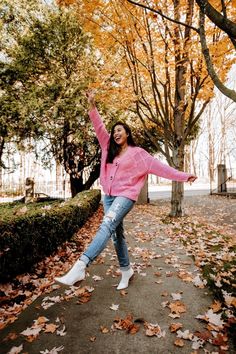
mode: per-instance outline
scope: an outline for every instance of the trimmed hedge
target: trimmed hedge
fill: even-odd
[[[18,211],[12,209],[10,215],[10,205],[6,206],[6,213],[1,213],[0,220],[0,281],[6,281],[16,275],[29,270],[33,264],[47,256],[57,249],[58,246],[66,240],[70,239],[73,235],[97,209],[101,198],[101,194],[99,190],[92,190],[79,193],[74,198],[62,203],[39,203],[42,205],[32,204],[26,204],[27,211],[23,210],[23,216],[18,205]],[[22,203],[21,207],[26,209]]]

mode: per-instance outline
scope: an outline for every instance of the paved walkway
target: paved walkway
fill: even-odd
[[[203,348],[197,349],[201,343],[195,332],[206,333],[206,323],[195,318],[199,315],[204,315],[212,304],[213,300],[207,289],[196,287],[191,279],[195,278],[197,283],[199,271],[194,265],[192,258],[187,255],[183,245],[175,238],[168,236],[167,228],[153,212],[154,205],[147,206],[136,206],[127,217],[125,222],[131,258],[135,272],[135,276],[127,291],[118,292],[115,288],[119,280],[117,272],[117,262],[111,244],[104,252],[97,262],[88,268],[87,278],[80,284],[80,288],[67,288],[62,286],[53,292],[40,297],[23,312],[17,321],[3,329],[0,334],[1,338],[0,353],[8,353],[12,347],[24,348],[22,351],[12,351],[12,353],[27,353],[31,354],[46,353],[81,354],[93,353],[100,354],[109,354],[142,353],[149,354],[160,353],[165,354],[186,353],[190,354],[205,353],[219,353],[219,347],[206,343]],[[1,341],[14,332],[16,339],[12,336],[13,340]],[[31,327],[27,337],[19,333]],[[234,353],[233,348],[221,353]],[[33,332],[31,326],[35,324]]]

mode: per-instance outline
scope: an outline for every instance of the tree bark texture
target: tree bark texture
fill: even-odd
[[[236,102],[236,91],[231,89],[230,89],[223,84],[219,78],[213,66],[209,50],[207,46],[205,32],[205,17],[204,13],[200,10],[199,17],[199,27],[200,33],[199,31],[202,50],[206,64],[208,72],[213,82],[218,89],[226,96]]]
[[[181,182],[172,181],[171,205],[171,210],[169,215],[173,217],[183,216],[184,215],[183,204],[184,192],[183,183]],[[179,147],[173,151],[173,158],[175,166],[180,170],[183,170],[184,160],[184,152],[183,148]]]

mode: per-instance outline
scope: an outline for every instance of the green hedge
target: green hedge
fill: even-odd
[[[24,204],[16,205],[11,209],[9,203],[5,208],[1,206],[0,227],[0,281],[6,281],[16,275],[29,270],[33,264],[55,251],[58,246],[66,240],[70,239],[73,235],[85,222],[94,212],[98,208],[101,197],[100,190],[91,190],[80,193],[72,199],[62,203],[55,203],[26,204],[27,209],[26,213]]]

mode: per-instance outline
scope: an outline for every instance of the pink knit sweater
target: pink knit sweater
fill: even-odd
[[[161,162],[157,159],[153,157],[145,150],[139,147],[128,146],[128,148],[124,154],[120,157],[116,157],[113,161],[113,163],[106,163],[109,142],[110,136],[106,129],[96,108],[94,108],[88,113],[93,124],[102,152],[100,176],[100,183],[102,186],[105,194],[115,196],[122,196],[136,201],[143,186],[145,181],[145,177],[149,174],[154,174],[175,181],[186,182],[191,175],[184,172],[181,172]]]

